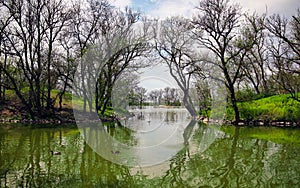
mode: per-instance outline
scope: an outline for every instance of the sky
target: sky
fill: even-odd
[[[123,9],[127,6],[132,7],[139,10],[147,15],[147,16],[157,18],[163,18],[174,15],[178,14],[190,17],[195,9],[195,7],[199,5],[199,0],[109,0],[113,5],[122,9]],[[299,0],[232,0],[229,2],[240,4],[246,12],[247,11],[261,13],[265,12],[267,6],[268,14],[278,13],[288,16],[295,13],[300,6]]]
[[[188,17],[192,17],[194,13],[195,9],[199,4],[200,0],[108,0],[111,4],[123,10],[127,6],[139,11],[146,16],[150,18],[161,18],[161,19],[175,15],[179,15]],[[297,9],[300,8],[299,0],[231,0],[230,3],[236,3],[240,4],[243,10],[251,13],[255,12],[260,14],[265,13],[267,7],[267,14],[270,15],[276,13],[284,15],[288,17],[295,14]],[[139,85],[146,88],[149,91],[156,89],[161,89],[167,87],[176,87],[177,85],[173,78],[169,74],[168,67],[157,66],[150,69],[143,70],[143,74],[140,75],[141,79]]]

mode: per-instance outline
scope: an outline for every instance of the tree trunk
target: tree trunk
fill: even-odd
[[[234,112],[234,124],[236,124],[237,125],[240,120],[239,112],[237,104],[237,102],[235,94],[234,83],[231,78],[229,74],[228,69],[226,67],[227,64],[225,60],[223,58],[222,63],[223,67],[223,71],[226,81],[226,86],[228,89],[230,93],[230,98],[231,102]]]
[[[49,110],[52,105],[51,94],[51,66],[52,50],[52,27],[50,30],[49,50],[47,60],[48,61],[47,64],[47,74],[48,78],[47,87],[47,92],[46,109]]]
[[[99,103],[99,89],[98,91],[99,87],[99,80],[97,80],[95,87],[96,87],[95,90],[95,109],[97,114],[98,114],[100,110]]]
[[[185,107],[188,111],[192,117],[195,117],[197,113],[196,112],[195,108],[194,107],[192,103],[191,105],[191,102],[188,91],[185,90],[184,92],[183,103]]]
[[[59,109],[61,112],[62,108],[62,102],[63,98],[62,100],[64,94],[65,94],[67,88],[68,76],[66,76],[63,89],[59,95]]]
[[[92,113],[93,111],[92,99],[89,99],[87,100],[89,108],[89,112]]]
[[[234,112],[234,124],[236,124],[237,125],[240,120],[239,112],[237,104],[237,102],[235,94],[234,86],[232,85],[231,84],[229,89],[230,91],[230,97],[232,105]]]
[[[102,104],[100,104],[102,108],[101,113],[101,115],[105,115],[104,114],[107,108],[110,103],[112,91],[112,86],[106,86],[108,87],[105,95],[105,98],[103,99],[104,103]]]
[[[41,101],[42,97],[41,96],[41,89],[39,79],[34,80],[36,81],[35,88],[36,86],[35,97],[35,101],[36,107],[35,105],[35,110],[37,110],[37,115],[42,116],[43,114],[42,106]]]

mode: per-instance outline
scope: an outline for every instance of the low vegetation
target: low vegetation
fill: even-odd
[[[239,111],[242,120],[250,121],[255,120],[278,121],[289,121],[300,122],[300,103],[292,98],[290,94],[284,94],[282,95],[276,95],[259,99],[248,101],[238,103]],[[226,120],[233,120],[233,111],[231,107],[228,107],[226,113]]]

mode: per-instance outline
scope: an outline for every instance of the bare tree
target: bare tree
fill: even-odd
[[[5,99],[5,92],[6,88],[5,85],[6,85],[8,81],[4,73],[3,74],[3,69],[7,69],[7,58],[8,54],[5,53],[11,50],[7,49],[7,42],[8,42],[5,36],[5,31],[6,27],[10,24],[12,16],[8,14],[7,15],[7,11],[5,11],[5,6],[4,8],[2,4],[0,7],[1,14],[0,15],[0,59],[0,101],[1,101]]]
[[[299,60],[300,56],[300,42],[299,44],[300,38],[299,30],[300,26],[300,9],[298,9],[297,14],[298,15],[292,16],[292,20],[289,21],[289,20],[277,14],[267,18],[265,26],[269,31],[271,33],[275,36],[282,40],[290,49],[296,55],[293,57],[295,60]]]
[[[149,95],[150,101],[151,99],[154,103],[154,105],[160,105],[162,104],[162,100],[164,91],[161,89],[156,89],[158,90],[154,90],[150,91],[148,95]]]
[[[82,1],[77,0],[73,5],[74,17],[73,15],[72,24],[69,33],[73,38],[73,40],[70,44],[76,47],[77,56],[76,60],[77,60],[81,70],[76,74],[81,74],[81,85],[78,89],[82,90],[83,100],[84,104],[83,109],[85,112],[87,109],[87,103],[88,103],[90,111],[92,110],[92,106],[91,101],[88,101],[87,90],[85,82],[87,79],[86,75],[87,71],[86,68],[87,68],[81,60],[86,53],[89,47],[97,43],[97,39],[102,33],[107,23],[107,16],[112,16],[108,14],[111,12],[112,8],[109,4],[107,0],[101,1],[94,0],[90,1],[85,1],[86,6],[82,6]]]
[[[224,77],[224,82],[229,92],[231,102],[235,115],[235,123],[240,120],[239,112],[237,104],[235,84],[241,76],[242,64],[246,54],[247,49],[249,49],[249,40],[244,41],[244,39],[239,34],[239,29],[240,27],[239,22],[242,17],[239,6],[230,4],[228,0],[202,0],[197,8],[199,12],[198,16],[194,18],[193,23],[195,27],[195,36],[202,46],[210,50],[216,57],[216,62],[210,62],[221,69]]]
[[[283,89],[292,95],[292,99],[293,98],[299,101],[298,93],[300,85],[299,81],[300,55],[300,39],[299,35],[300,21],[300,11],[298,8],[297,15],[293,16],[290,21],[288,19],[279,15],[273,15],[266,19],[265,26],[271,34],[269,40],[270,58],[272,62],[270,64],[270,68],[272,71],[273,76],[272,76],[275,80],[281,87]]]
[[[249,31],[244,33],[244,37],[248,38],[252,37],[255,42],[252,48],[247,52],[242,69],[248,83],[252,85],[255,90],[256,94],[264,94],[268,93],[267,77],[268,63],[267,65],[268,59],[268,50],[266,44],[266,40],[267,38],[265,28],[264,26],[265,16],[259,16],[255,14],[253,15],[246,15],[246,23],[245,30]]]
[[[152,101],[153,105],[155,105],[159,104],[158,101],[158,90],[151,90],[148,95],[148,98]]]
[[[47,57],[46,56],[47,83],[47,90],[46,107],[48,111],[52,107],[54,107],[55,99],[52,100],[51,95],[51,90],[56,87],[55,86],[55,80],[52,79],[56,79],[52,74],[55,60],[54,61],[55,56],[55,52],[54,51],[55,45],[59,45],[58,39],[60,36],[62,32],[63,28],[70,24],[69,22],[72,15],[70,11],[64,8],[66,6],[65,5],[62,0],[54,1],[47,0],[45,4],[45,14],[43,15],[45,24],[44,29],[45,30],[47,30],[46,35],[47,52],[46,51]]]
[[[164,104],[173,106],[176,105],[180,105],[180,102],[182,94],[180,93],[180,89],[173,88],[167,87],[166,88],[165,86],[163,95],[165,102],[166,103]]]
[[[68,11],[61,0],[51,1],[47,0],[37,1],[20,1],[22,0],[12,1],[4,0],[0,2],[3,9],[11,18],[10,24],[5,28],[2,35],[7,42],[6,44],[8,51],[5,52],[7,57],[13,63],[7,68],[2,67],[2,70],[10,82],[10,89],[13,89],[25,107],[32,116],[45,116],[45,111],[49,110],[53,102],[49,93],[53,87],[51,83],[52,83],[53,76],[51,76],[53,67],[54,50],[58,36],[68,19]],[[48,93],[46,97],[44,93],[46,85],[48,89]],[[18,74],[20,79],[16,79],[16,74]],[[44,102],[46,98],[46,109]],[[16,71],[11,72],[12,69]]]
[[[98,77],[97,76],[95,104],[96,102],[96,111],[101,113],[103,115],[108,106],[111,106],[112,89],[117,80],[119,79],[121,74],[129,70],[133,71],[146,65],[139,59],[147,56],[151,50],[148,43],[149,37],[148,26],[144,23],[137,30],[137,23],[140,17],[140,13],[127,9],[125,13],[118,10],[112,10],[106,14],[104,24],[101,25],[102,30],[101,35],[97,38],[98,42],[97,46],[103,54],[100,55],[102,59],[99,63],[101,64]]]
[[[139,108],[142,109],[143,104],[145,101],[147,97],[146,92],[147,94],[147,92],[146,88],[140,87],[138,86],[134,88],[134,92],[136,96],[138,104],[139,104]]]
[[[191,81],[193,75],[200,72],[199,66],[196,66],[199,61],[197,56],[196,49],[194,42],[191,36],[192,32],[192,28],[189,20],[181,17],[173,17],[165,20],[161,22],[160,26],[154,29],[156,33],[155,44],[155,48],[159,55],[162,59],[164,63],[168,66],[170,74],[175,80],[180,88],[183,92],[183,103],[186,108],[191,116],[196,116],[196,112],[189,94],[190,85]]]
[[[79,42],[79,49],[85,53],[80,54],[81,57],[73,83],[79,97],[84,100],[83,110],[86,111],[86,104],[88,104],[90,112],[93,112],[93,107],[95,107],[95,111],[103,115],[107,109],[107,108],[112,106],[111,100],[114,87],[118,80],[123,78],[120,76],[127,71],[133,72],[137,69],[144,66],[143,61],[136,61],[148,54],[150,50],[148,43],[148,31],[146,24],[141,24],[139,28],[137,25],[140,18],[140,13],[128,9],[124,12],[116,9],[110,6],[104,6],[106,7],[100,10],[95,8],[95,14],[100,16],[94,29],[93,28],[94,34],[87,32],[84,30],[77,37],[76,42]],[[84,37],[89,36],[83,33],[91,34],[89,39]],[[84,29],[88,28],[83,25],[79,27]],[[86,40],[80,42],[81,38]],[[88,26],[93,26],[89,24]]]

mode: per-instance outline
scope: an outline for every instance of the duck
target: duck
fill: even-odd
[[[119,154],[121,152],[118,150],[114,151],[111,151],[112,154]]]
[[[61,155],[61,152],[59,151],[51,151],[51,155]]]

